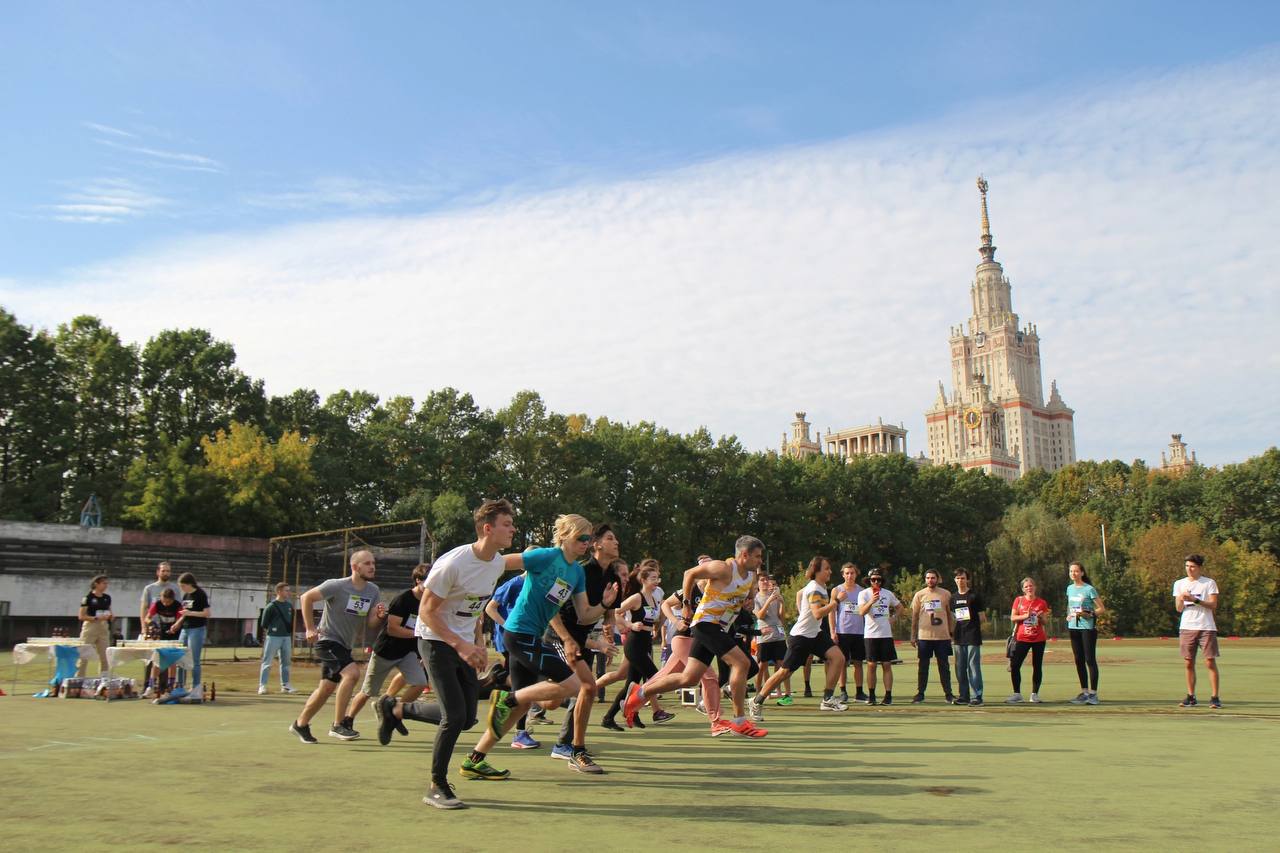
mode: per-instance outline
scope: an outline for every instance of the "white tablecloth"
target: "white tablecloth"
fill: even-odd
[[[146,660],[158,666],[160,662],[158,653],[159,649],[114,646],[107,649],[108,671],[112,672],[121,663],[138,660]],[[191,670],[193,666],[193,660],[190,651],[186,650],[176,665],[187,670]]]
[[[52,659],[56,656],[54,649],[58,647],[78,647],[79,658],[88,659],[96,656],[96,649],[93,645],[81,644],[78,639],[64,644],[50,644],[40,643],[34,644],[22,643],[15,645],[13,651],[14,663],[19,665],[30,663],[42,654]]]

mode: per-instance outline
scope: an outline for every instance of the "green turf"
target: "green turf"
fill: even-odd
[[[1064,704],[1078,689],[1065,644],[1052,645],[1042,706],[1003,707],[1010,686],[1000,657],[985,663],[988,705],[982,710],[942,706],[935,680],[928,705],[910,706],[915,666],[899,666],[895,708],[854,707],[846,714],[819,713],[816,699],[766,711],[768,739],[708,738],[705,718],[684,707],[668,726],[617,735],[592,727],[589,740],[608,776],[583,778],[548,756],[553,727],[536,728],[544,749],[519,753],[502,744],[492,758],[514,772],[510,782],[454,781],[470,810],[443,813],[420,804],[434,729],[412,724],[411,737],[378,747],[371,707],[359,720],[366,739],[347,744],[322,736],[332,716],[326,707],[313,726],[322,743],[305,747],[285,731],[303,697],[256,696],[254,665],[215,662],[204,677],[219,684],[218,702],[194,707],[156,707],[136,701],[36,700],[24,695],[0,699],[0,766],[5,772],[5,804],[0,823],[5,849],[70,849],[127,843],[134,848],[168,847],[180,839],[218,850],[442,849],[446,850],[707,849],[781,851],[811,846],[845,848],[1275,849],[1280,843],[1280,786],[1273,779],[1280,757],[1280,642],[1223,640],[1223,711],[1175,708],[1184,686],[1174,642],[1104,642],[1101,707],[1079,708]],[[298,687],[313,686],[317,670],[300,665],[293,676]],[[479,729],[464,735],[461,746],[473,745]]]

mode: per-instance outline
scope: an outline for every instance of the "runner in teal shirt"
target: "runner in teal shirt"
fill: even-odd
[[[574,595],[586,592],[584,568],[580,563],[567,561],[561,548],[534,548],[522,554],[524,568],[527,573],[526,581],[518,599],[508,615],[504,630],[539,637],[546,631],[552,619]]]

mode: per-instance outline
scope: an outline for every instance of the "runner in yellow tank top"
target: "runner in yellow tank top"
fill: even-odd
[[[754,536],[741,536],[735,544],[735,558],[727,561],[712,560],[686,571],[683,580],[683,601],[688,602],[692,596],[694,584],[705,579],[707,583],[696,613],[685,603],[685,618],[690,624],[694,641],[685,670],[657,676],[642,685],[633,685],[624,704],[624,715],[631,726],[648,694],[658,694],[696,684],[715,657],[729,665],[734,717],[727,725],[731,733],[750,738],[762,738],[768,733],[746,718],[745,707],[746,686],[750,671],[750,659],[737,645],[729,629],[742,605],[754,595],[756,574],[763,561],[764,544]]]

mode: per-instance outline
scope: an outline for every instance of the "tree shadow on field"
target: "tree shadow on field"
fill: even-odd
[[[610,802],[597,797],[585,802],[574,801],[570,799],[539,802],[515,802],[467,797],[469,806],[492,808],[503,811],[536,813],[540,816],[557,813],[569,813],[586,817],[636,819],[649,819],[656,822],[669,821],[671,817],[671,804],[651,804],[630,801]],[[870,812],[857,812],[843,806],[836,809],[788,806],[784,808],[754,810],[750,818],[753,824],[786,826],[795,825],[841,826],[853,823],[885,825],[919,825],[919,815],[890,817]],[[699,809],[709,807],[716,792],[704,789],[710,797],[690,803],[690,817],[696,817]],[[973,826],[976,821],[948,818],[948,826]],[[598,783],[590,783],[590,787],[598,787]]]

